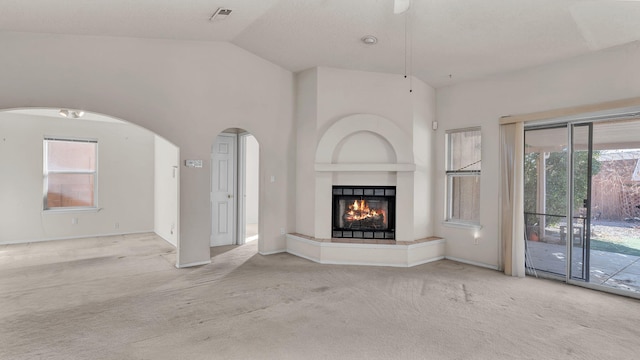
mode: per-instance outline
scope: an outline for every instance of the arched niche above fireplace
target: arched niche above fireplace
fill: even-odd
[[[346,137],[339,143],[334,151],[332,159],[332,163],[386,163],[393,164],[397,163],[395,152],[390,143],[381,135],[368,131],[361,131],[353,133]]]
[[[342,118],[334,123],[323,135],[318,144],[315,160],[315,170],[323,172],[342,171],[416,171],[413,157],[413,151],[410,145],[409,137],[393,122],[381,116],[370,114],[354,114]],[[342,163],[333,161],[339,157],[339,152],[345,144],[349,142],[349,138],[353,138],[370,136],[369,132],[373,133],[390,146],[393,153],[386,156],[386,162],[371,162],[367,161]]]

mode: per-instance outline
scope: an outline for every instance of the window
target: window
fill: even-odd
[[[447,187],[447,221],[465,223],[478,224],[480,211],[480,184],[481,162],[481,132],[479,128],[455,130],[447,132],[446,136],[447,146],[447,161],[446,165]]]
[[[97,140],[76,139],[44,138],[44,210],[79,209],[96,208],[97,190]]]

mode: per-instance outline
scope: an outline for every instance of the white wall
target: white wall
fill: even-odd
[[[246,144],[245,148],[246,152],[245,169],[245,222],[248,224],[254,224],[258,223],[259,215],[258,211],[259,207],[259,145],[254,136],[246,136]]]
[[[414,159],[416,170],[414,174],[414,238],[419,239],[434,235],[434,210],[438,207],[434,201],[434,166],[436,157],[439,152],[435,145],[435,134],[432,128],[432,122],[436,120],[436,91],[424,82],[413,81],[413,113],[412,120]]]
[[[65,238],[153,231],[153,213],[154,195],[153,184],[154,154],[153,135],[143,129],[127,124],[77,120],[0,112],[0,218],[0,243],[18,243]],[[54,136],[98,139],[98,211],[43,212],[43,137]],[[77,224],[72,224],[72,218],[77,218]]]
[[[179,218],[178,213],[179,195],[178,191],[180,170],[179,163],[179,150],[176,146],[159,136],[154,135],[154,161],[155,165],[154,170],[154,232],[175,246],[177,246],[179,227]]]
[[[413,97],[423,97],[423,94],[409,93],[409,81],[399,74],[388,74],[348,70],[324,67],[318,68],[317,119],[317,128],[321,136],[337,120],[348,115],[360,113],[376,114],[392,121],[397,125],[411,138],[413,122]],[[421,82],[415,78],[413,82]]]
[[[314,68],[296,74],[296,134],[297,138],[296,147],[296,190],[295,203],[296,211],[295,232],[313,236],[315,231],[315,167],[315,155],[318,138],[317,128],[318,106],[318,69]]]
[[[285,250],[285,239],[279,230],[293,231],[295,214],[293,191],[295,173],[291,164],[295,164],[295,134],[293,124],[293,74],[229,43],[140,39],[1,32],[2,55],[0,59],[0,109],[32,106],[78,108],[125,119],[153,131],[180,148],[180,235],[178,245],[178,266],[210,262],[209,241],[211,229],[211,214],[209,197],[210,175],[210,149],[217,134],[228,128],[242,128],[254,135],[260,143],[261,183],[260,202],[263,209],[269,209],[260,214],[260,238],[259,249],[263,254]],[[203,159],[204,168],[184,168],[183,159]],[[275,182],[266,181],[275,175]]]
[[[435,180],[436,234],[446,238],[446,255],[491,266],[499,265],[499,156],[499,118],[504,115],[535,112],[640,96],[640,72],[637,67],[640,62],[640,46],[638,42],[625,46],[609,49],[590,55],[573,58],[557,63],[494,77],[489,79],[437,89],[437,116],[440,126],[437,132]],[[446,130],[474,126],[482,126],[482,164],[480,218],[482,228],[478,245],[473,245],[473,230],[443,227],[445,196],[445,163],[444,142]]]

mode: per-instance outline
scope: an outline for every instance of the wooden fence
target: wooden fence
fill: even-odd
[[[599,219],[617,221],[629,220],[635,217],[640,218],[640,181],[633,181],[632,178],[633,173],[639,160],[635,159],[628,159],[626,160],[602,161],[600,172],[593,177],[592,186],[592,218]]]

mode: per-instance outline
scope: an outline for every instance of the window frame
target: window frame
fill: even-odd
[[[98,172],[99,164],[98,139],[92,138],[81,138],[62,136],[44,136],[43,141],[43,212],[66,212],[89,211],[98,211]],[[89,175],[93,175],[93,205],[89,206],[72,206],[48,207],[48,197],[49,185],[48,180],[50,174],[68,174]],[[91,171],[72,171],[68,170],[64,171],[48,169],[48,145],[50,141],[72,142],[91,143],[95,144],[95,170]]]
[[[454,208],[453,203],[453,196],[454,188],[453,183],[455,178],[472,177],[476,178],[481,184],[481,169],[477,170],[452,169],[454,151],[451,139],[451,135],[460,133],[476,131],[480,133],[480,160],[477,162],[481,164],[482,158],[482,134],[481,127],[471,127],[466,128],[447,130],[445,133],[445,139],[446,157],[445,161],[446,191],[445,224],[460,227],[465,227],[480,228],[480,211],[478,214],[478,218],[473,220],[465,220],[453,217],[453,212]],[[477,198],[478,204],[480,204],[481,194],[478,190]],[[473,165],[474,163],[466,166]]]

